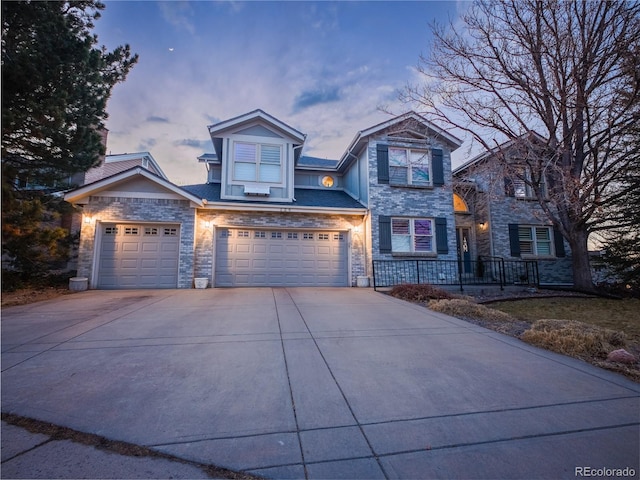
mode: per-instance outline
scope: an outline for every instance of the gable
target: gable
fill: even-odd
[[[178,199],[191,201],[196,206],[202,206],[202,199],[196,197],[165,179],[158,176],[141,167],[137,167],[84,186],[65,194],[64,200],[74,204],[86,204],[91,196],[121,197],[132,198]]]
[[[131,194],[141,194],[145,196],[157,196],[157,198],[167,198],[168,195],[171,198],[178,198],[178,195],[165,187],[144,177],[133,177],[110,186],[100,192],[100,196],[128,196]]]
[[[262,125],[253,125],[253,126],[236,131],[234,134],[253,136],[263,137],[278,138],[283,138],[282,136],[269,129]]]

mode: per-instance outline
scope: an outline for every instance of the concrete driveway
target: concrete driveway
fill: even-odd
[[[331,288],[259,288],[155,291],[88,291],[37,304],[2,309],[2,410],[114,439],[150,447],[186,459],[275,478],[575,478],[587,469],[632,469],[639,474],[640,386],[621,377],[572,359],[533,348],[522,342],[367,289]]]

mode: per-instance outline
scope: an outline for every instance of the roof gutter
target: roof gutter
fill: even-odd
[[[369,209],[363,208],[344,208],[328,207],[296,206],[272,205],[267,205],[263,204],[259,205],[252,204],[248,205],[240,204],[232,204],[221,202],[207,202],[205,206],[200,208],[208,210],[246,211],[257,212],[295,213],[309,213],[333,215],[339,214],[352,215],[366,215]]]

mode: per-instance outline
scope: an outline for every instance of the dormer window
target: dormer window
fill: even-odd
[[[280,145],[263,144],[243,142],[234,142],[234,152],[233,179],[237,181],[243,181],[267,183],[282,183],[282,154]]]

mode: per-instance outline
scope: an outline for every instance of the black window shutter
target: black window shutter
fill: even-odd
[[[447,219],[444,217],[439,217],[435,219],[436,246],[437,254],[447,254],[448,252],[447,222]]]
[[[432,149],[432,159],[433,181],[433,186],[444,186],[444,178],[443,155],[443,149]]]
[[[392,253],[391,232],[391,217],[380,215],[379,218],[379,253]]]
[[[504,179],[505,195],[509,197],[515,197],[515,188],[513,182],[510,177],[505,176]]]
[[[389,184],[389,170],[388,149],[388,145],[378,144],[377,147],[377,161],[378,183],[381,184]]]
[[[566,255],[565,249],[564,246],[563,236],[562,235],[558,229],[554,228],[553,233],[554,236],[555,250],[556,257],[565,257]]]
[[[518,224],[509,224],[508,227],[510,244],[511,256],[513,257],[517,257],[521,256],[519,240],[519,228]]]

